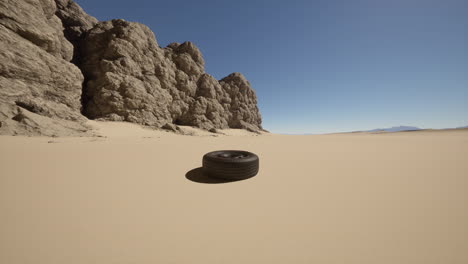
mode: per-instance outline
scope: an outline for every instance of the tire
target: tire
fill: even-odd
[[[228,180],[241,180],[253,177],[259,172],[259,157],[255,154],[250,152],[237,150],[222,150],[208,153],[203,156],[203,173],[210,177]]]

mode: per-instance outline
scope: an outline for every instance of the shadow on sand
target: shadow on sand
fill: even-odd
[[[185,176],[188,180],[199,183],[212,184],[219,184],[233,182],[242,181],[240,180],[229,180],[214,178],[208,176],[203,173],[203,171],[202,167],[200,167],[191,170],[187,172]]]

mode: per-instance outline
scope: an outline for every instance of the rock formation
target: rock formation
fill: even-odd
[[[79,68],[69,62],[73,55],[73,45],[65,39],[61,20],[55,15],[56,7],[54,0],[31,0],[27,1],[3,0],[0,3],[0,129],[0,134],[59,135],[80,135],[89,129],[84,124],[86,118],[80,114],[83,76]]]
[[[164,48],[159,47],[153,32],[142,24],[118,20],[100,22],[85,13],[77,4],[70,0],[30,0],[26,1],[4,0],[0,4],[0,120],[0,134],[74,135],[83,133],[88,130],[84,124],[85,118],[132,122],[155,127],[175,127],[172,125],[190,125],[213,131],[217,128],[241,128],[253,131],[261,130],[261,119],[257,106],[256,96],[249,83],[240,73],[234,73],[218,81],[204,71],[204,60],[198,48],[192,42],[173,43]]]

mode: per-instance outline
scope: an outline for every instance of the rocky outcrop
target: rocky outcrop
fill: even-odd
[[[204,71],[204,60],[198,48],[192,42],[173,43],[164,48],[160,48],[151,30],[142,24],[118,20],[113,20],[99,23],[89,31],[81,46],[82,61],[81,68],[86,78],[85,89],[84,112],[88,117],[119,121],[126,121],[159,127],[169,123],[194,126],[206,129],[217,128],[243,128],[253,130],[261,130],[261,119],[257,106],[256,96],[247,80],[239,73],[233,73],[219,82]]]
[[[82,135],[88,128],[84,124],[88,118],[132,122],[160,128],[172,129],[177,125],[190,125],[213,131],[217,128],[240,128],[256,131],[261,130],[261,119],[257,106],[256,96],[249,83],[240,73],[234,73],[219,81],[204,72],[204,59],[198,48],[192,42],[173,43],[164,48],[159,47],[153,32],[142,24],[120,20],[100,22],[85,13],[77,4],[70,0],[30,0],[26,1],[4,0],[0,2],[0,112],[0,134],[67,135]]]
[[[241,128],[256,132],[261,126],[261,117],[257,105],[257,98],[249,83],[241,73],[233,73],[221,80],[220,83],[224,91],[228,94],[231,99],[231,103],[229,109],[229,114],[228,125],[232,128]]]
[[[80,100],[81,96],[83,77],[80,70],[70,62],[73,52],[73,46],[64,38],[61,20],[55,16],[56,7],[54,0],[30,0],[26,1],[4,0],[0,2],[0,119],[1,125],[0,134],[57,135],[82,135],[88,128],[83,124],[87,119],[80,114],[81,104]]]

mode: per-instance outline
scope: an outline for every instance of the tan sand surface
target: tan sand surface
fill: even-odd
[[[193,130],[194,137],[144,129],[130,124],[92,122],[105,137],[91,138],[44,138],[0,136],[0,264],[119,264],[180,263],[221,264],[238,263],[403,264],[468,264],[468,131],[355,134],[291,136],[267,134],[261,135],[235,130],[224,131],[224,136]],[[200,166],[203,153],[218,149],[244,149],[258,154],[260,158],[260,173],[255,177],[244,181],[215,184],[198,183],[187,179],[198,175],[192,170]]]

